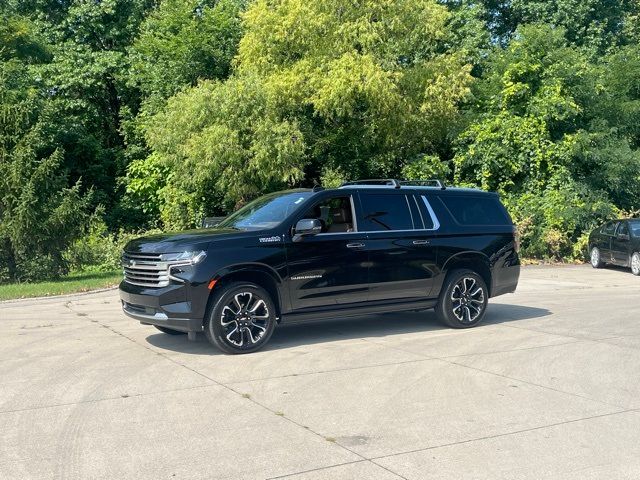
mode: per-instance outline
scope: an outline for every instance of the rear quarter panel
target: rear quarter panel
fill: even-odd
[[[439,195],[428,196],[433,209],[441,224],[433,244],[438,246],[438,257],[439,275],[434,283],[433,296],[438,296],[441,290],[448,271],[462,260],[481,260],[490,272],[491,280],[489,287],[491,297],[515,291],[519,279],[520,269],[520,263],[514,225],[460,225],[440,200]]]

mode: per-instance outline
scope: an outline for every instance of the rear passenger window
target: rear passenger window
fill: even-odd
[[[406,195],[394,194],[378,194],[360,193],[363,215],[362,230],[369,231],[402,230],[409,230],[414,228],[411,213]]]
[[[457,222],[462,225],[511,225],[512,223],[505,209],[496,197],[488,196],[474,196],[466,195],[462,196],[444,195],[440,198]]]
[[[617,232],[617,235],[629,235],[629,230],[627,225],[626,222],[621,222],[619,225]]]

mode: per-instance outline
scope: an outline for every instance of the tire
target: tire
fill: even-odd
[[[244,282],[234,282],[222,287],[216,294],[212,301],[205,320],[204,331],[206,337],[212,345],[229,354],[239,354],[255,352],[264,346],[269,340],[275,328],[276,322],[276,311],[274,303],[268,292],[258,285]]]
[[[452,270],[447,276],[438,302],[435,308],[437,318],[446,325],[453,328],[470,328],[479,324],[485,316],[488,300],[488,290],[485,282],[481,276],[472,270],[464,269]]]
[[[161,326],[154,325],[155,328],[162,332],[166,334],[173,335],[183,335],[187,333],[185,332],[179,331],[168,328]]]
[[[598,248],[593,246],[590,252],[590,262],[593,268],[601,268],[604,266],[604,262],[602,260],[601,254]]]
[[[631,259],[630,264],[633,275],[640,276],[640,253],[638,252],[634,252],[631,257]]]

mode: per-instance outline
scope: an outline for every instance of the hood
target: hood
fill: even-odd
[[[177,252],[193,250],[206,250],[210,242],[217,240],[238,238],[255,235],[256,231],[244,231],[235,229],[219,228],[213,228],[201,229],[179,232],[157,234],[141,237],[128,242],[124,250],[131,253],[162,253]]]

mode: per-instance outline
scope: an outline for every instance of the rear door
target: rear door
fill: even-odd
[[[630,258],[630,243],[629,228],[626,221],[621,221],[619,223],[614,236],[611,237],[611,250],[612,260],[617,264],[623,265],[627,266]]]
[[[398,191],[371,190],[360,192],[361,216],[357,224],[368,234],[367,247],[369,254],[369,301],[383,301],[423,299],[430,295],[432,289],[436,262],[436,248],[432,243],[437,227],[431,218],[425,218],[417,204],[418,199],[412,192]]]

